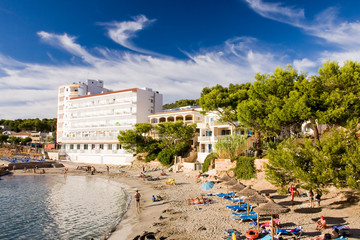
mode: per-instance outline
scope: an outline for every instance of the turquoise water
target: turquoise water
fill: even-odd
[[[89,176],[75,176],[49,175],[37,175],[33,176],[12,176],[2,177],[0,184],[0,239],[89,239],[92,237],[96,239],[103,238],[107,232],[119,222],[127,207],[128,197],[119,184],[108,180]]]

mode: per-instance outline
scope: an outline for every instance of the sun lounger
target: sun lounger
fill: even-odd
[[[278,228],[280,229],[275,229],[276,238],[277,237],[278,237],[283,234],[286,235],[294,235],[296,237],[300,237],[303,232],[303,228],[301,226],[291,229],[284,229]],[[268,230],[269,234],[271,231],[269,228]]]
[[[247,207],[247,203],[244,203],[240,205],[236,204],[238,205],[230,205],[226,206],[227,208],[232,209],[237,209],[239,207]]]
[[[257,214],[253,214],[253,215],[237,216],[233,216],[232,219],[235,220],[244,221],[249,220],[253,220],[257,218]]]
[[[268,222],[260,222],[260,226],[263,227],[269,227],[270,225],[270,221],[266,221]],[[257,225],[257,222],[255,221],[251,222],[253,223],[249,223],[251,227],[252,226],[253,227]],[[278,219],[274,219],[274,223],[276,224],[280,224],[280,220]]]
[[[257,213],[254,211],[250,211],[249,213],[245,212],[238,212],[240,213],[236,212],[233,212],[232,215],[241,216],[248,215],[252,215]]]
[[[224,194],[226,193],[221,193],[215,195],[218,197],[227,197],[235,195],[237,193],[231,192],[229,193]]]

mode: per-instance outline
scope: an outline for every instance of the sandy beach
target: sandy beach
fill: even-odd
[[[196,171],[175,173],[166,171],[167,176],[161,176],[161,170],[152,171],[148,166],[148,174],[160,180],[151,181],[138,177],[141,169],[126,167],[110,166],[110,173],[107,174],[105,165],[95,165],[96,169],[102,173],[96,173],[93,177],[100,177],[123,183],[126,191],[133,197],[135,190],[139,190],[141,197],[141,210],[139,215],[136,211],[135,202],[132,200],[128,210],[119,226],[112,233],[109,239],[136,239],[145,232],[154,232],[157,239],[226,239],[227,235],[223,230],[228,229],[235,229],[242,233],[241,238],[245,238],[245,232],[252,228],[248,222],[233,221],[231,211],[224,206],[231,205],[230,201],[214,196],[215,193],[226,192],[227,188],[223,185],[217,184],[209,191],[201,191],[201,182],[197,182]],[[321,207],[309,208],[308,197],[296,197],[292,203],[289,195],[278,195],[274,186],[264,180],[264,172],[258,172],[258,178],[250,181],[240,181],[262,193],[270,193],[271,198],[277,203],[290,209],[289,213],[279,214],[280,228],[292,228],[298,226],[303,226],[302,240],[332,231],[328,228],[322,232],[315,230],[315,222],[323,215],[327,221],[328,225],[345,225],[350,227],[350,239],[360,239],[360,207],[358,194],[351,194],[349,190],[330,189],[322,198]],[[212,204],[204,205],[188,205],[188,198],[201,197],[201,193],[206,198],[211,200]],[[84,171],[75,169],[79,163],[62,162],[70,171],[66,174],[90,175]],[[46,174],[63,174],[63,168],[46,169]],[[153,203],[151,199],[153,195],[161,195],[164,199]],[[169,185],[165,184],[169,177],[175,179],[176,185]],[[270,220],[269,216],[261,216],[260,222]],[[32,173],[24,173],[18,169],[15,174],[34,174]],[[281,235],[285,239],[292,239],[292,236]],[[119,168],[125,172],[119,173]]]

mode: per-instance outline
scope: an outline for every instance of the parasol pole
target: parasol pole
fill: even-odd
[[[260,230],[259,217],[259,213],[257,213],[257,229],[258,233]]]
[[[273,220],[273,215],[271,215],[271,234],[272,240],[274,240],[274,230],[273,227],[274,229]]]

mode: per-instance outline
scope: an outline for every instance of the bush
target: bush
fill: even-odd
[[[173,164],[174,154],[174,149],[172,148],[164,148],[158,155],[157,157],[160,163],[162,163],[164,165],[169,166]]]
[[[217,158],[217,154],[213,152],[214,153],[211,153],[206,157],[202,166],[202,172],[207,172],[209,168],[209,167],[211,164],[214,169],[215,165],[214,167],[215,163],[215,159]]]
[[[155,160],[157,156],[157,153],[153,152],[149,154],[148,154],[145,159],[147,163],[148,162]]]
[[[234,171],[235,173],[237,178],[247,180],[255,177],[255,172],[256,172],[254,164],[255,157],[249,157],[241,156],[237,159],[236,168],[235,166]]]

